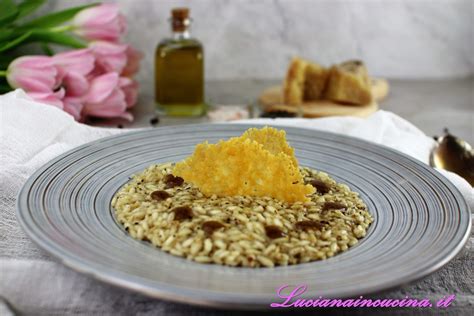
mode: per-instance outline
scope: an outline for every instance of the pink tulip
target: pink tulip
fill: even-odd
[[[130,77],[138,71],[139,64],[142,54],[128,45],[114,43],[102,41],[91,42],[90,48],[63,52],[50,57],[42,56],[26,56],[14,60],[7,69],[7,80],[13,88],[23,88],[34,100],[57,107],[72,115],[74,119],[79,121],[89,116],[108,118],[117,117],[133,120],[133,116],[126,110],[136,105],[138,94],[138,83]]]
[[[121,35],[125,33],[126,29],[126,21],[124,16],[120,13],[118,4],[110,3],[100,5],[85,9],[76,14],[73,20],[74,32],[80,36],[90,40],[95,40],[118,41]]]
[[[62,86],[65,90],[65,94],[62,100],[64,111],[72,115],[75,120],[81,120],[82,116],[81,113],[84,106],[82,101],[89,90],[89,82],[85,76],[93,71],[95,63],[95,57],[90,49],[80,49],[78,50],[73,50],[57,54],[52,57],[55,63],[63,74]]]
[[[16,88],[21,88],[28,92],[44,92],[46,93],[51,92],[58,87],[62,78],[62,74],[55,65],[52,58],[45,56],[24,56],[16,59],[10,64],[7,70],[7,80],[11,87]]]
[[[135,81],[127,77],[120,77],[119,81],[119,85],[125,95],[125,100],[127,105],[127,109],[132,107],[136,104],[138,96],[138,83]]]
[[[51,92],[28,92],[27,94],[36,101],[54,106],[63,110],[64,106],[62,99],[63,99],[65,95],[65,92],[63,88],[62,88],[55,92],[49,91]]]
[[[96,63],[97,69],[94,71],[110,72],[114,72],[121,73],[125,67],[127,63],[127,45],[122,44],[118,44],[104,41],[98,41],[88,44],[93,53],[96,58]]]
[[[126,51],[127,58],[127,62],[125,67],[122,72],[122,76],[130,77],[134,75],[139,71],[140,61],[143,57],[143,53],[128,45]]]
[[[108,118],[113,117],[121,117],[131,121],[133,118],[132,114],[126,112],[127,106],[125,93],[120,88],[120,79],[118,74],[114,72],[110,72],[92,79],[89,91],[85,99],[85,105],[83,109],[83,115]]]
[[[76,97],[70,97],[66,96],[63,100],[64,107],[64,111],[72,115],[76,121],[80,121],[82,118],[82,111],[83,107],[84,107],[82,98]]]
[[[92,49],[80,49],[76,50],[72,50],[56,54],[52,58],[55,64],[65,73],[69,72],[73,72],[84,76],[90,73],[94,68],[95,58],[91,50]]]
[[[72,115],[77,122],[83,118],[81,113],[84,106],[83,103],[86,96],[89,90],[90,85],[88,81],[84,76],[74,72],[71,72],[66,74],[63,80],[62,85],[65,89],[66,93],[63,99],[64,107],[64,111]]]

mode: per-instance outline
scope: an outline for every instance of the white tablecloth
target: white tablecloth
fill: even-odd
[[[200,314],[204,311],[151,299],[103,284],[68,269],[56,262],[47,254],[34,245],[18,226],[15,216],[14,204],[16,195],[24,182],[37,168],[56,156],[81,144],[106,136],[125,132],[127,130],[98,128],[77,123],[69,115],[54,107],[33,102],[22,91],[18,90],[0,97],[1,128],[0,195],[0,315],[7,315],[12,307],[20,312],[34,314],[54,314],[61,315],[70,313],[87,314],[105,314],[145,312],[150,308],[153,314]],[[336,132],[364,139],[389,146],[414,157],[424,163],[428,162],[429,152],[434,144],[433,140],[407,121],[390,112],[379,111],[366,119],[347,117],[338,117],[319,119],[260,119],[244,121],[254,123],[295,126]],[[472,209],[474,209],[474,196],[472,187],[463,179],[452,173],[441,171],[462,192]]]

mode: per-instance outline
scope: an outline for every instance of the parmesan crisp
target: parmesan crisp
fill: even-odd
[[[218,196],[266,196],[276,198],[290,203],[309,200],[308,195],[315,192],[313,186],[306,184],[299,170],[297,161],[294,155],[294,150],[287,144],[285,131],[279,131],[273,128],[267,127],[260,129],[251,128],[239,137],[235,137],[225,141],[221,140],[216,144],[202,143],[197,145],[193,154],[183,161],[176,164],[173,171],[174,175],[179,176],[198,187],[205,195],[209,196],[214,194]]]

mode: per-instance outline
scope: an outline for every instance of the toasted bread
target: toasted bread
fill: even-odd
[[[303,103],[304,91],[305,80],[306,68],[308,64],[305,60],[294,57],[289,66],[285,80],[283,86],[283,99],[285,104],[290,105],[299,105]]]
[[[312,63],[308,62],[306,69],[305,76],[304,88],[304,92],[303,101],[312,101],[321,99],[326,86],[329,71],[325,68],[316,63]]]
[[[372,99],[371,89],[371,85],[367,70],[364,64],[360,61],[348,61],[341,64],[332,66],[330,70],[329,77],[324,95],[324,98],[330,100],[340,103],[360,105],[370,103]]]

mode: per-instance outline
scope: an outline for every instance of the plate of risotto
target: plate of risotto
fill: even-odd
[[[256,309],[265,308],[292,288],[305,286],[299,298],[332,297],[357,297],[395,287],[422,278],[443,266],[461,250],[469,235],[470,215],[468,206],[456,188],[433,169],[395,150],[346,136],[300,128],[259,126],[236,124],[214,124],[168,127],[132,132],[91,142],[66,153],[45,165],[26,182],[18,197],[17,217],[24,230],[37,244],[70,267],[100,280],[154,297],[198,305]]]

